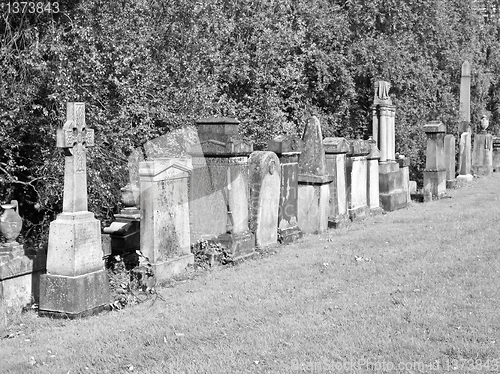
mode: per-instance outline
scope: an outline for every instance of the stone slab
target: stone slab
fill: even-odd
[[[233,260],[235,261],[253,254],[255,251],[255,237],[253,233],[249,230],[241,233],[228,233],[220,235],[215,239],[212,239],[219,243],[228,250],[228,251],[232,256]]]
[[[298,205],[298,225],[301,230],[306,233],[321,233],[326,231],[328,227],[328,213],[330,189],[328,184],[317,185],[309,184],[299,184]]]
[[[446,169],[442,169],[440,170],[424,170],[423,175],[424,173],[424,182],[423,189],[424,193],[430,191],[433,197],[441,197],[446,191]]]
[[[290,227],[283,229],[278,229],[278,241],[283,244],[290,244],[299,239],[303,237],[303,233],[302,232],[297,225],[292,227]]]
[[[407,193],[403,189],[399,190],[395,190],[390,193],[380,193],[380,204],[382,209],[388,212],[397,210],[405,208],[408,204],[407,199]]]

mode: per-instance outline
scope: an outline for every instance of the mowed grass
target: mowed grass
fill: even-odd
[[[345,229],[329,231],[321,235],[308,235],[301,242],[287,246],[277,246],[260,258],[246,261],[234,267],[218,268],[197,275],[172,287],[158,289],[163,299],[81,320],[54,320],[27,313],[11,323],[1,336],[14,332],[15,337],[0,339],[0,373],[278,373],[307,372],[363,373],[368,372],[417,373],[496,373],[500,372],[500,174],[476,180],[460,189],[447,192],[450,197],[425,204],[415,203],[408,209],[370,218]]]

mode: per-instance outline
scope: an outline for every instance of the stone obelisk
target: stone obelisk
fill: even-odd
[[[460,139],[459,152],[459,174],[456,179],[467,181],[472,181],[471,166],[472,157],[471,156],[471,140],[470,109],[470,93],[471,71],[471,64],[466,60],[462,65],[462,70],[460,90],[460,112],[459,135]]]

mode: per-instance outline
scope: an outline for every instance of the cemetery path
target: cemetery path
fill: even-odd
[[[82,320],[52,320],[27,313],[6,329],[13,337],[0,339],[0,364],[2,373],[210,373],[371,372],[466,372],[498,373],[500,369],[500,321],[498,314],[500,303],[500,229],[500,173],[487,178],[477,179],[460,189],[449,191],[449,197],[426,204],[415,203],[407,209],[367,219],[346,229],[331,230],[321,235],[308,235],[301,242],[287,246],[277,246],[261,257],[229,268],[219,268],[199,274],[170,288],[160,288],[159,293],[165,299]]]

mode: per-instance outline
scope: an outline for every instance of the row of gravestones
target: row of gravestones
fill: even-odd
[[[199,121],[195,133],[196,141],[189,143],[188,155],[173,157],[158,157],[139,163],[138,173],[139,187],[123,190],[137,206],[124,209],[116,222],[101,235],[100,223],[87,208],[86,148],[94,144],[93,131],[85,126],[85,103],[67,103],[67,120],[57,133],[57,146],[63,149],[65,156],[63,211],[50,225],[45,275],[40,269],[22,264],[33,260],[24,258],[15,239],[1,246],[2,269],[8,269],[8,274],[0,273],[1,302],[8,298],[5,289],[16,290],[10,294],[30,295],[39,290],[39,315],[76,317],[94,313],[109,306],[109,287],[103,261],[103,235],[111,248],[120,241],[131,249],[138,246],[151,263],[159,282],[181,271],[194,260],[189,246],[200,239],[214,240],[222,244],[236,259],[251,255],[255,249],[281,241],[290,242],[306,233],[324,232],[329,226],[338,227],[348,221],[361,219],[369,215],[405,207],[409,200],[408,161],[403,158],[394,159],[394,108],[388,94],[390,85],[386,82],[376,82],[373,111],[373,140],[346,140],[342,138],[322,138],[320,122],[315,116],[309,119],[302,139],[288,136],[280,136],[269,142],[268,151],[253,151],[253,145],[238,135],[238,121],[226,118],[215,118]],[[13,270],[11,264],[22,263]]]
[[[455,152],[456,144],[455,136],[446,133],[446,128],[444,124],[438,121],[434,121],[424,126],[424,130],[427,136],[426,165],[424,172],[424,191],[430,196],[439,198],[450,188],[455,188],[458,181],[472,181],[473,176],[488,176],[495,171],[500,171],[500,139],[486,132],[488,125],[488,120],[484,116],[480,125],[480,133],[474,135],[474,147],[471,146],[471,133],[470,129],[461,134],[460,139],[458,157],[458,168],[456,168],[456,157]]]

